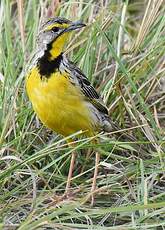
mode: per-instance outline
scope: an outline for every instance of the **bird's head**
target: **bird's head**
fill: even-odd
[[[86,25],[79,21],[73,22],[64,18],[58,17],[54,17],[56,18],[51,18],[44,23],[43,24],[41,27],[40,32],[39,32],[37,41],[39,46],[41,47],[45,47],[50,50],[49,51],[52,57],[52,59],[56,57],[61,53],[66,42],[69,37],[70,33],[71,32],[75,30],[79,29],[85,26]]]

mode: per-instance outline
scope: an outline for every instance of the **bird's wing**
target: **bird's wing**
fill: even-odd
[[[90,102],[97,110],[104,114],[107,114],[108,116],[108,111],[102,100],[99,95],[96,91],[94,87],[91,84],[87,78],[82,72],[79,68],[74,65],[72,64],[74,63],[70,63],[71,70],[72,74],[73,78],[72,76],[71,82],[77,86],[84,95],[86,100]]]

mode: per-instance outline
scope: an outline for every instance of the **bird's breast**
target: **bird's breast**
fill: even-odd
[[[26,79],[26,86],[27,92],[34,109],[38,116],[45,125],[55,131],[65,136],[69,135],[80,130],[86,131],[91,133],[93,129],[92,121],[92,117],[84,99],[84,97],[78,88],[69,81],[68,75],[64,73],[62,74],[58,71],[54,73],[48,78],[41,77],[38,68],[34,67],[30,72]]]

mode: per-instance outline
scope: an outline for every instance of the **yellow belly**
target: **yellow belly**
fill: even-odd
[[[46,78],[41,80],[37,68],[34,68],[31,72],[29,76],[27,76],[26,83],[26,87],[28,95],[32,103],[34,110],[42,122],[48,127],[54,131],[65,136],[72,134],[80,130],[87,132],[87,135],[93,135],[93,128],[91,115],[86,103],[81,93],[78,88],[71,84],[67,77],[68,76],[63,76],[58,72],[54,73],[50,78],[46,79]]]

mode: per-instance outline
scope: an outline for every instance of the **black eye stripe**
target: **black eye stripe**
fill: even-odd
[[[60,28],[58,27],[53,27],[51,30],[54,32],[58,32]]]

